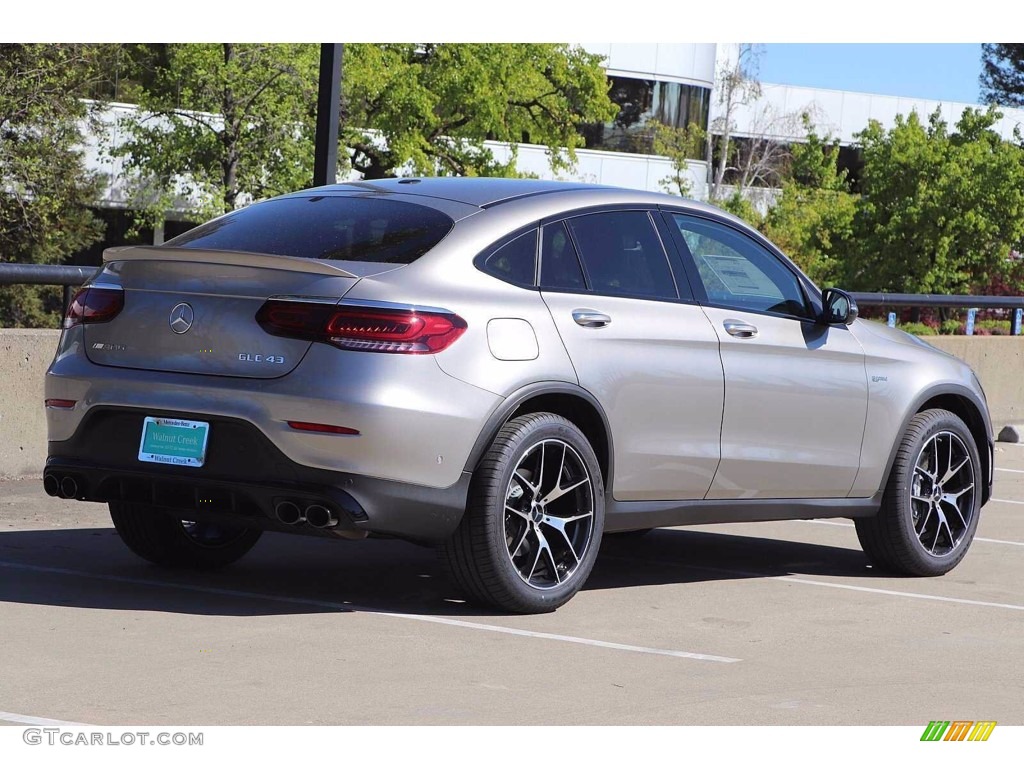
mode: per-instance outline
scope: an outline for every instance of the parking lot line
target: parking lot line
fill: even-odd
[[[663,565],[668,567],[698,570],[737,576],[745,578],[756,578],[862,592],[941,602],[1024,611],[1024,605],[990,602],[926,594],[852,585],[835,582],[820,581],[792,576],[779,576],[761,572],[745,571],[692,564],[683,562],[644,558],[642,563]],[[638,558],[603,554],[601,558],[616,560],[622,562],[636,562]]]
[[[1024,474],[1024,470],[1011,469],[1009,468],[995,467],[995,470],[998,471],[1014,473],[1020,474]]]
[[[769,576],[776,580],[832,588],[917,599],[996,608],[1024,611],[1024,605],[979,601],[967,599],[883,589],[820,581],[788,576]]]
[[[39,573],[79,577],[111,582],[171,589],[255,600],[266,600],[322,608],[339,612],[368,614],[388,618],[392,618],[451,626],[538,639],[548,640],[637,653],[722,663],[732,663],[742,661],[737,658],[684,651],[630,645],[587,638],[534,631],[437,616],[391,612],[345,603],[195,585],[94,573],[79,570],[35,565],[0,560],[0,567]]]
[[[0,721],[19,724],[37,726],[74,727],[92,727],[88,724],[83,723],[31,716],[8,712],[0,711]]]
[[[990,501],[994,502],[1011,504],[1018,505],[1024,505],[1024,501],[1002,499],[992,498]]]
[[[987,538],[983,537],[975,537],[974,541],[979,541],[983,542],[1014,546],[1024,547],[1024,542],[1020,542]]]
[[[850,528],[855,527],[853,523],[825,520],[795,520],[791,522],[831,525]],[[975,536],[974,541],[1024,547],[1024,542],[995,539]]]

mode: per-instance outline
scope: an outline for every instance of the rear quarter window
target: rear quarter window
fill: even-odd
[[[450,232],[455,224],[450,217],[432,208],[412,203],[376,198],[320,195],[316,196],[275,199],[253,205],[202,225],[166,242],[167,247],[225,250],[281,255],[303,258],[409,264],[430,250]]]
[[[535,281],[537,242],[537,231],[533,229],[500,246],[478,263],[485,272],[502,280],[524,287],[534,287]]]

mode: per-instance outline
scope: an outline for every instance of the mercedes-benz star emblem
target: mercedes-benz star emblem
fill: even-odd
[[[189,331],[193,324],[194,314],[192,307],[187,303],[182,302],[176,305],[171,311],[169,319],[169,324],[172,331],[177,334],[183,334]]]

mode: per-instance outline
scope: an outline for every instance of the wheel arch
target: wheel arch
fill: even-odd
[[[575,424],[589,441],[598,459],[604,482],[606,494],[610,495],[614,458],[612,435],[607,415],[597,399],[588,391],[577,385],[565,382],[543,382],[524,387],[509,396],[488,418],[476,441],[465,466],[466,471],[473,472],[503,425],[511,419],[528,413],[549,412],[562,416]]]
[[[968,388],[957,385],[938,385],[922,392],[907,411],[889,456],[883,478],[887,479],[891,472],[901,440],[911,420],[917,414],[930,409],[942,409],[952,412],[963,420],[975,441],[982,464],[983,487],[982,492],[982,504],[986,503],[991,496],[993,472],[993,458],[992,449],[993,443],[992,430],[987,408],[977,395]]]

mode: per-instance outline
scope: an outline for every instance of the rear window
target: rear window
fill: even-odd
[[[227,250],[320,259],[409,264],[434,247],[454,226],[453,220],[437,210],[416,204],[376,198],[340,196],[310,196],[272,200],[253,205],[202,225],[166,242],[167,247]]]

